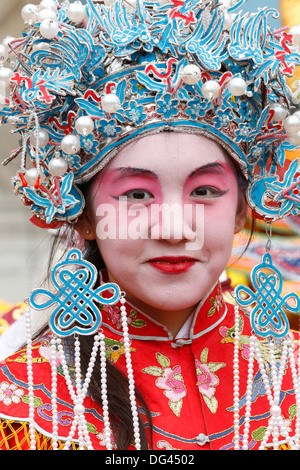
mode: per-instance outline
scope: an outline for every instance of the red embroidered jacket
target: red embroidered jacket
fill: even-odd
[[[203,449],[233,449],[233,361],[234,339],[234,307],[224,301],[218,284],[208,297],[201,302],[197,309],[187,337],[174,339],[166,327],[153,320],[127,303],[127,309],[135,382],[145,399],[152,414],[154,449],[198,450]],[[28,429],[28,405],[26,348],[7,359],[0,369],[0,449],[29,449]],[[50,335],[46,335],[33,345],[33,369],[35,389],[35,417],[38,449],[51,448],[52,417],[51,412],[51,398]],[[257,450],[263,437],[270,418],[269,405],[260,373],[257,366],[254,372],[249,448]],[[104,333],[106,337],[107,353],[109,360],[122,370],[126,370],[119,305],[102,309]],[[241,312],[240,351],[240,421],[244,423],[246,385],[249,354],[249,337],[251,330],[247,316]],[[73,415],[73,408],[60,364],[58,364],[58,402],[59,436],[62,443],[68,436]],[[89,395],[84,402],[91,440],[95,449],[105,449],[102,411]],[[295,397],[290,369],[284,375],[281,397],[282,416],[288,421],[292,429],[295,425]],[[268,363],[267,349],[263,359]],[[283,441],[282,448],[289,448]],[[261,342],[262,350],[265,343]]]

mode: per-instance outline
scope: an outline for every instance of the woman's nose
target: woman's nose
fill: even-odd
[[[184,240],[191,240],[196,237],[192,229],[192,222],[189,217],[190,213],[186,215],[184,205],[177,203],[167,204],[169,203],[163,203],[155,208],[155,210],[151,215],[151,239],[166,240],[170,243],[176,244]]]

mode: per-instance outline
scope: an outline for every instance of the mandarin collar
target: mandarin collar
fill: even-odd
[[[172,334],[166,326],[155,320],[128,301],[125,304],[128,321],[128,330],[130,338],[139,340],[150,341],[171,341],[175,347],[190,343],[194,340],[208,333],[218,326],[224,319],[227,313],[227,308],[219,280],[212,288],[208,294],[199,303],[192,315],[192,321],[189,319],[190,324],[187,335],[182,338],[178,335],[174,339]],[[101,305],[102,325],[121,337],[123,336],[123,332],[121,323],[120,302],[114,305]],[[100,284],[102,285],[108,281],[107,270],[100,270]]]

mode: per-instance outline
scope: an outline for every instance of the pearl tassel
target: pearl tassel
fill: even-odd
[[[105,340],[104,342],[105,337],[102,331],[99,336],[100,340],[100,362],[101,384],[101,392],[103,413],[104,429],[105,442],[107,450],[112,450],[112,439],[111,441],[112,434],[110,424],[108,407],[107,384],[106,359],[105,350],[106,352]]]
[[[89,364],[86,375],[85,380],[83,385],[81,385],[80,353],[79,339],[75,335],[75,371],[77,394],[74,390],[68,367],[66,361],[61,340],[57,338],[58,347],[58,351],[62,366],[67,386],[72,400],[74,404],[74,412],[75,416],[71,428],[70,432],[64,447],[64,450],[68,450],[71,446],[72,440],[78,425],[79,445],[79,449],[82,450],[86,447],[90,450],[94,450],[88,433],[86,420],[84,414],[85,410],[83,402],[87,392],[99,345],[99,334],[94,336],[94,343]]]
[[[240,340],[239,315],[239,309],[236,304],[234,308],[235,318],[235,325],[234,348],[233,371],[233,382],[234,398],[233,397],[234,406],[233,404],[234,410],[234,450],[239,450],[240,446],[239,445],[239,344]]]
[[[34,416],[35,412],[34,401],[34,385],[33,378],[32,355],[32,343],[31,320],[31,309],[26,307],[25,312],[26,338],[27,340],[27,370],[28,386],[29,408],[29,423],[30,445],[30,450],[36,450],[36,441],[35,435]]]
[[[277,367],[275,352],[275,343],[272,337],[269,343],[270,365],[270,377],[266,370],[260,349],[260,344],[258,338],[253,334],[250,339],[249,359],[245,409],[245,422],[243,438],[243,450],[248,450],[248,445],[251,413],[254,359],[256,359],[259,367],[269,403],[271,416],[264,436],[260,444],[259,450],[265,450],[270,436],[272,435],[273,446],[274,450],[278,449],[280,434],[285,439],[293,450],[298,450],[300,447],[300,378],[297,369],[293,350],[292,337],[289,333],[282,341],[280,349],[281,353],[280,361]],[[280,403],[280,394],[283,378],[289,359],[296,399],[296,416],[295,437],[290,437],[287,427],[281,414]],[[239,343],[240,339],[239,322],[239,307],[234,306],[235,320],[234,352],[233,365],[233,379],[234,393],[233,397],[234,425],[234,449],[239,451],[240,447],[239,442],[240,437],[239,430]]]
[[[124,293],[121,293],[121,297],[120,301],[121,305],[120,309],[121,313],[121,317],[122,325],[124,336],[124,340],[125,354],[127,370],[129,385],[129,395],[131,407],[133,422],[133,426],[135,445],[137,450],[141,450],[141,445],[139,427],[139,420],[136,402],[135,393],[135,385],[132,366],[130,348],[130,343],[128,331],[128,326],[125,303]]]
[[[254,367],[254,357],[255,337],[252,335],[250,339],[249,358],[248,369],[247,386],[246,393],[245,416],[244,432],[243,439],[243,450],[248,450],[249,431],[250,427],[251,410],[252,400],[253,373]]]
[[[51,341],[51,365],[52,387],[51,393],[52,413],[52,446],[53,450],[58,450],[58,423],[57,400],[57,357],[56,344],[56,340],[54,337]]]

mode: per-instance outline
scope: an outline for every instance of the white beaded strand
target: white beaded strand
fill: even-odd
[[[104,429],[103,433],[104,433],[105,442],[107,450],[112,450],[112,433],[110,425],[108,404],[107,385],[106,357],[105,352],[106,352],[105,337],[101,331],[100,336],[100,363],[101,385],[101,393],[103,413]]]
[[[283,433],[287,439],[288,435],[286,427],[282,418],[279,403],[280,392],[283,375],[285,370],[287,355],[287,344],[284,340],[282,347],[282,353],[278,373],[277,373],[275,356],[274,351],[274,344],[273,340],[269,342],[270,363],[271,367],[272,383],[270,387],[269,378],[265,371],[261,354],[259,350],[258,342],[256,339],[256,355],[260,368],[268,399],[270,406],[271,417],[269,421],[268,426],[263,439],[258,450],[264,450],[267,444],[269,438],[272,434],[273,447],[274,451],[278,449],[279,441],[279,428],[282,435]],[[271,388],[273,384],[273,390],[274,396],[272,396]]]
[[[296,363],[294,355],[293,347],[291,338],[289,338],[289,355],[291,371],[292,375],[296,401],[296,419],[295,432],[294,441],[291,447],[292,450],[300,450],[300,388],[299,375],[297,372]]]
[[[34,420],[35,409],[34,404],[34,383],[33,378],[32,355],[32,343],[31,320],[31,309],[26,307],[25,312],[26,339],[27,341],[27,372],[28,388],[29,410],[29,423],[30,445],[30,450],[36,450],[36,442]]]
[[[244,431],[243,440],[243,450],[248,450],[248,445],[250,425],[251,412],[252,398],[253,376],[254,367],[255,347],[255,339],[254,335],[251,335],[250,340],[249,357],[248,368],[247,385],[246,392],[245,415]]]
[[[141,450],[141,444],[139,426],[138,410],[137,409],[135,393],[135,385],[132,365],[131,358],[130,347],[130,343],[128,331],[128,324],[125,303],[124,293],[121,293],[120,301],[121,305],[120,309],[124,340],[125,353],[127,372],[129,384],[129,396],[131,407],[133,422],[133,426],[135,445],[137,450]]]
[[[51,393],[52,415],[52,444],[53,450],[58,450],[58,421],[57,398],[57,358],[56,343],[56,339],[53,337],[50,343],[51,345],[51,374],[52,384]]]
[[[235,318],[234,341],[234,346],[233,369],[233,386],[234,394],[233,398],[234,418],[234,450],[240,450],[239,439],[239,428],[240,430],[239,421],[239,360],[240,326],[239,327],[240,320],[239,309],[236,304],[234,307]]]
[[[87,424],[84,415],[85,409],[83,403],[86,393],[80,388],[78,395],[74,390],[73,385],[70,376],[63,349],[63,346],[60,339],[58,339],[58,349],[64,374],[67,386],[72,400],[74,404],[74,414],[75,416],[71,428],[70,432],[64,447],[64,450],[68,450],[71,446],[72,442],[77,426],[78,426],[79,443],[79,449],[83,451],[86,446],[90,450],[94,450],[88,433]],[[81,366],[75,358],[75,375],[78,384],[79,371],[77,368]],[[84,386],[84,390],[87,390],[89,380],[86,380]]]

